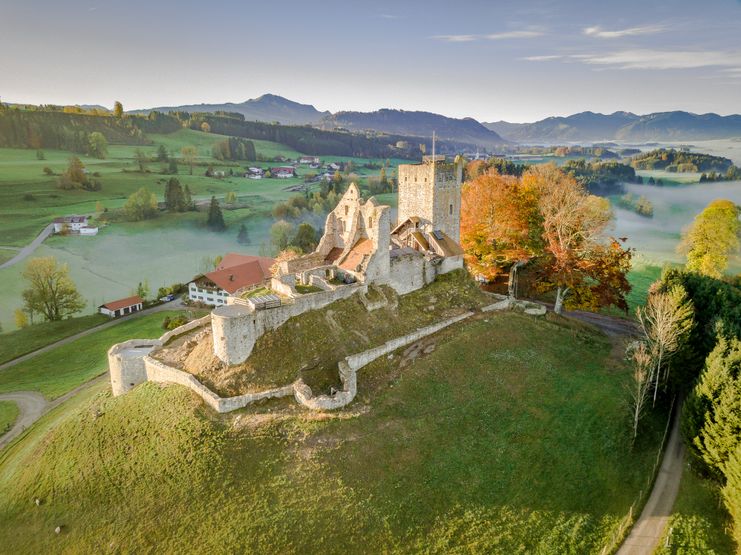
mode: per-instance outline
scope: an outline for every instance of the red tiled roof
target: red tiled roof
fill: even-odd
[[[242,288],[257,285],[268,279],[272,276],[270,268],[275,262],[273,259],[264,257],[249,257],[232,253],[228,253],[224,258],[218,269],[212,272],[206,273],[205,276],[220,288],[230,293],[234,293]],[[251,260],[238,263],[232,263],[237,257],[246,258],[250,258]]]
[[[220,270],[243,264],[248,262],[259,261],[269,269],[275,262],[274,259],[267,257],[262,257],[251,255],[246,255],[234,252],[230,252],[225,254],[221,261],[215,270]]]
[[[129,297],[110,302],[99,306],[98,308],[103,307],[111,311],[114,311],[119,309],[137,305],[138,304],[142,304],[143,300],[137,295]]]

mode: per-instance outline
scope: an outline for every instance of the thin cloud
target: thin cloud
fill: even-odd
[[[644,49],[637,49],[633,50],[624,50],[600,54],[583,54],[569,56],[574,59],[590,65],[609,66],[623,69],[664,70],[706,68],[706,67],[737,68],[741,67],[741,52],[715,51],[671,51]]]
[[[662,25],[648,25],[628,28],[617,30],[605,30],[599,26],[594,26],[583,28],[583,34],[588,36],[605,39],[612,39],[630,36],[646,35],[659,33],[665,31],[666,27]]]
[[[527,61],[538,62],[547,61],[551,61],[565,58],[561,55],[537,55],[535,56],[529,56],[520,59]]]
[[[524,39],[537,37],[543,35],[543,31],[533,30],[521,30],[517,31],[511,31],[489,34],[466,34],[444,35],[436,35],[431,38],[447,42],[469,42],[483,40],[490,40],[495,41],[499,40]]]
[[[383,13],[378,15],[378,17],[391,20],[400,19],[400,17],[396,15],[385,13]]]
[[[541,31],[527,30],[523,30],[521,31],[514,31],[491,34],[485,35],[485,38],[489,40],[496,40],[519,39],[532,38],[544,35]]]
[[[432,37],[437,40],[448,42],[469,42],[477,40],[477,35],[437,35]]]

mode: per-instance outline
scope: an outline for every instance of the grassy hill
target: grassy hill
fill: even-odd
[[[290,400],[275,401],[218,417],[183,387],[146,384],[115,400],[102,384],[53,412],[0,456],[0,544],[9,552],[217,552],[324,553],[377,552],[579,553],[596,552],[609,540],[646,484],[663,427],[663,414],[649,419],[636,447],[630,450],[624,387],[629,375],[603,335],[560,319],[546,320],[503,312],[455,326],[424,341],[424,348],[408,349],[373,363],[359,373],[359,397],[343,411],[327,414],[302,411]]]

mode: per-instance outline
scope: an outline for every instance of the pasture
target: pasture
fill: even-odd
[[[624,387],[629,375],[621,361],[610,358],[610,347],[603,335],[565,322],[505,313],[462,324],[433,337],[431,355],[403,353],[377,361],[359,374],[359,398],[343,411],[320,416],[297,409],[290,401],[276,401],[219,417],[183,387],[145,384],[114,400],[102,383],[46,416],[0,458],[0,541],[8,550],[125,552],[155,549],[168,551],[311,552],[448,552],[569,553],[600,552],[645,487],[666,415],[650,415],[635,448],[631,450]],[[54,526],[63,526],[61,535],[53,535]],[[41,498],[39,508],[28,500]]]

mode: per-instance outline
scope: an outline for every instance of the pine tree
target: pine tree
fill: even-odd
[[[741,544],[741,444],[739,444],[727,463],[725,472],[726,484],[722,491],[725,504],[733,519],[733,524],[734,537],[738,545]]]
[[[220,206],[215,196],[212,196],[211,202],[209,208],[207,220],[207,227],[214,231],[223,231],[226,227]]]
[[[249,244],[250,241],[248,231],[244,223],[243,222],[240,226],[237,238],[238,243],[243,244]]]
[[[182,212],[186,210],[187,206],[183,190],[177,178],[170,178],[166,184],[165,195],[165,204],[168,211],[173,212]]]
[[[158,147],[157,152],[157,160],[161,162],[167,162],[168,160],[168,153],[166,148],[164,145],[160,144]]]

